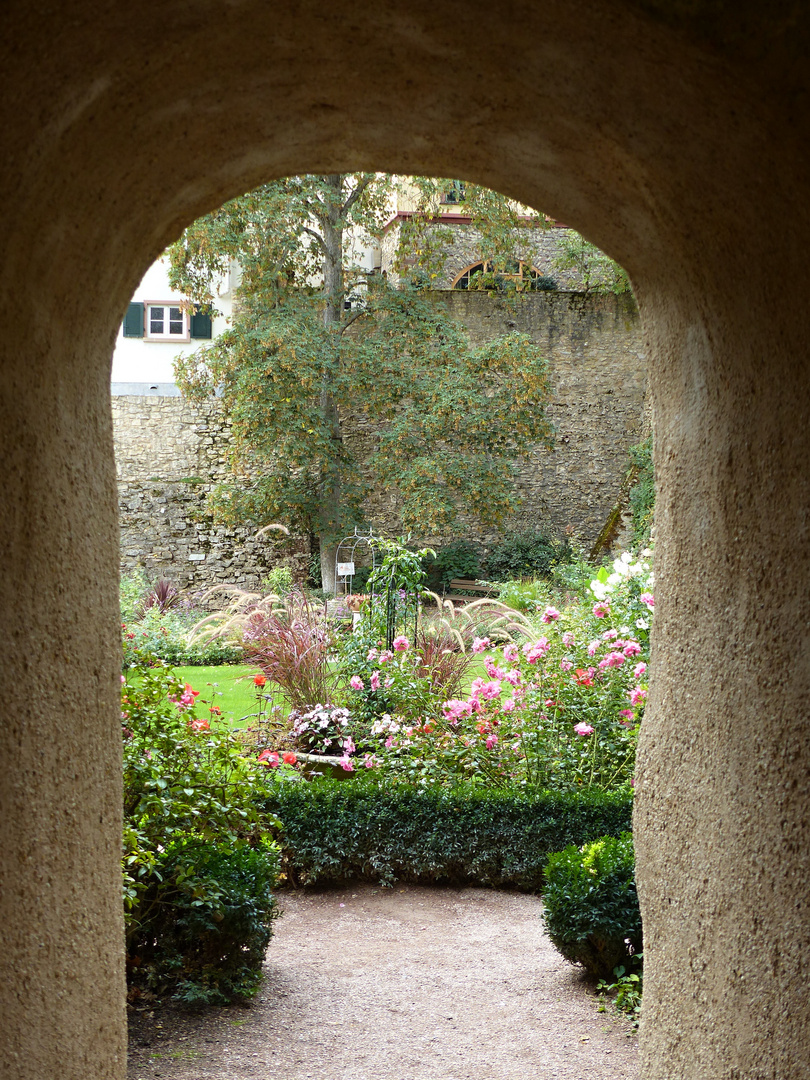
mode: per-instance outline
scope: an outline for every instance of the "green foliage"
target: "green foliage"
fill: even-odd
[[[653,523],[655,502],[655,477],[652,456],[653,437],[651,435],[642,442],[631,447],[629,451],[632,464],[638,471],[636,480],[629,493],[629,500],[632,513],[633,541],[635,545],[642,547],[649,543]]]
[[[276,880],[276,854],[269,832],[280,823],[263,807],[264,769],[244,756],[240,743],[227,732],[211,728],[209,717],[197,715],[196,692],[176,678],[167,667],[157,664],[137,666],[122,689],[124,780],[124,892],[126,939],[133,983],[188,999],[221,1000],[252,993],[261,961],[256,943],[267,932],[274,913],[269,889]],[[239,939],[241,925],[247,937]],[[233,853],[233,866],[226,865]]]
[[[555,268],[561,271],[572,271],[582,284],[582,290],[586,293],[609,293],[618,295],[633,291],[626,271],[599,249],[574,230],[566,230],[558,237],[558,254],[553,261]]]
[[[548,579],[520,580],[510,579],[501,584],[498,597],[501,602],[521,613],[533,613],[552,601],[552,591]]]
[[[291,568],[287,566],[276,566],[268,573],[262,581],[262,587],[263,591],[277,595],[280,599],[284,599],[289,593],[293,586],[293,576]]]
[[[486,574],[489,579],[500,581],[510,579],[530,578],[549,575],[555,565],[568,559],[571,553],[567,544],[557,541],[538,531],[513,534],[491,548],[486,560]]]
[[[412,550],[408,545],[408,538],[402,537],[398,540],[375,539],[374,543],[377,555],[377,564],[367,580],[368,589],[375,593],[384,594],[390,589],[400,590],[416,598],[420,595],[427,575],[424,566],[425,560],[436,555],[431,549]]]
[[[373,569],[369,566],[357,566],[354,574],[352,578],[352,589],[355,594],[362,594],[367,590],[368,582]]]
[[[149,587],[145,573],[141,568],[121,575],[120,582],[120,606],[121,618],[126,624],[136,618],[136,614]]]
[[[148,885],[140,898],[141,919],[128,941],[130,983],[133,998],[141,988],[160,994],[169,993],[184,1004],[223,1004],[252,997],[260,986],[262,965],[278,909],[273,891],[278,881],[279,861],[277,846],[268,842],[252,848],[243,841],[225,843],[192,837],[172,843],[157,856]]]
[[[474,580],[479,578],[481,573],[481,547],[474,542],[461,539],[442,548],[433,556],[428,556],[425,561],[429,587],[436,591],[444,591],[454,579]]]
[[[188,666],[201,666],[237,663],[243,660],[242,648],[234,643],[219,639],[206,640],[190,636],[193,625],[199,620],[200,612],[192,609],[161,611],[156,605],[145,610],[143,616],[122,624],[123,662],[124,670],[142,662],[150,656],[171,665]]]
[[[494,524],[515,508],[514,463],[528,446],[553,437],[543,409],[550,394],[547,363],[527,335],[513,334],[472,349],[462,329],[448,318],[445,306],[418,283],[431,278],[430,262],[439,249],[418,246],[418,222],[402,241],[412,258],[410,275],[396,286],[352,263],[346,235],[379,237],[388,216],[393,179],[376,173],[289,178],[269,183],[193,224],[171,251],[174,284],[198,303],[213,302],[212,282],[233,257],[243,273],[231,329],[196,354],[178,362],[177,377],[186,395],[206,396],[219,387],[233,426],[233,479],[214,492],[212,508],[221,521],[284,521],[321,539],[325,588],[330,586],[330,563],[336,538],[361,520],[363,502],[372,487],[393,486],[399,491],[404,528],[441,532],[455,520],[460,506]],[[363,463],[343,435],[343,419],[360,408],[379,431],[377,451]],[[510,222],[515,214],[505,198],[467,186],[464,193],[470,204]],[[494,243],[505,242],[509,229],[490,228]],[[436,182],[416,183],[428,203]]]
[[[581,964],[592,978],[608,978],[617,966],[629,963],[629,957],[642,949],[642,927],[634,876],[634,858],[631,832],[623,832],[620,837],[605,836],[581,846],[572,845],[550,856],[545,870],[544,909],[543,920],[551,941],[562,955],[573,963]]]
[[[643,991],[643,953],[634,953],[625,964],[618,965],[613,972],[613,983],[602,979],[597,985],[597,990],[602,994],[611,995],[616,1010],[630,1017],[636,1028],[639,1023]],[[604,1000],[600,1007],[600,1011],[605,1011]]]
[[[417,882],[476,883],[540,891],[543,881],[543,868],[550,853],[569,843],[579,844],[609,832],[617,834],[630,827],[632,799],[628,792],[528,793],[519,789],[496,790],[470,787],[440,788],[377,781],[364,775],[355,779],[273,787],[265,807],[285,821],[281,839],[284,867],[291,880],[314,885],[360,878],[390,884],[399,879]]]

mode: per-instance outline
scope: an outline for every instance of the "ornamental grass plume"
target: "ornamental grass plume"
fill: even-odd
[[[203,638],[222,637],[240,642],[246,661],[258,666],[267,680],[275,685],[291,708],[304,711],[315,702],[331,702],[339,689],[340,678],[330,667],[331,636],[323,616],[300,589],[292,589],[283,600],[273,593],[265,597],[236,589],[219,587],[233,597],[226,611],[206,617],[192,629],[191,636]]]

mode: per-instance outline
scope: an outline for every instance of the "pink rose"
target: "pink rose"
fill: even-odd
[[[493,700],[500,695],[501,688],[501,684],[499,680],[495,680],[484,683],[480,688],[478,693],[480,698],[487,700]]]
[[[582,722],[575,725],[573,729],[576,734],[580,736],[588,736],[594,733],[594,728],[586,723]]]
[[[360,691],[364,689],[364,682],[360,676],[355,675],[350,678],[350,687],[354,690]]]
[[[647,664],[644,662],[639,662],[634,669],[633,673],[635,678],[638,679],[646,672],[647,668]]]
[[[608,602],[604,601],[595,605],[592,610],[593,615],[598,618],[604,618],[608,616],[610,610],[610,606]]]
[[[393,649],[396,651],[406,651],[409,647],[409,640],[404,636],[400,635],[393,640]]]
[[[503,670],[493,662],[492,658],[488,656],[485,660],[485,668],[490,678],[495,679],[504,679],[504,674]]]
[[[519,658],[519,652],[517,646],[512,643],[505,645],[503,650],[504,660],[509,663],[513,664],[517,662]]]
[[[550,644],[547,638],[543,637],[533,644],[526,644],[523,648],[523,653],[526,659],[530,664],[534,664],[541,656],[548,652]]]
[[[547,606],[541,618],[543,622],[547,624],[555,621],[560,618],[560,612],[555,608],[551,606]]]
[[[473,643],[472,648],[472,652],[477,654],[485,651],[491,647],[491,643],[488,637],[481,638],[475,637]]]
[[[469,701],[457,699],[451,699],[442,703],[442,711],[445,717],[451,724],[455,726],[463,716],[469,716],[472,711],[472,706]]]

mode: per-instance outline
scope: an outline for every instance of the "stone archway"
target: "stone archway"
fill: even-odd
[[[108,383],[112,337],[134,283],[153,257],[193,217],[271,175],[364,168],[463,176],[498,188],[575,226],[627,267],[636,285],[651,354],[659,479],[659,594],[649,722],[640,763],[637,837],[649,974],[642,1037],[644,1079],[799,1077],[810,1050],[805,1002],[808,935],[808,775],[806,621],[808,461],[807,309],[794,287],[806,277],[808,13],[797,1],[772,16],[751,0],[558,0],[503,8],[473,0],[455,9],[418,0],[363,11],[347,3],[270,5],[260,0],[148,0],[136,6],[89,0],[46,10],[25,0],[11,0],[5,7],[2,292],[4,313],[0,375],[3,533],[2,846],[2,1072],[17,1078],[122,1076],[124,1027],[118,888],[116,536]]]

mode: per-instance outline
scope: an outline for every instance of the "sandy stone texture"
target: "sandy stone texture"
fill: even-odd
[[[283,894],[283,915],[268,953],[264,988],[252,1006],[211,1009],[198,1015],[163,1009],[131,1015],[128,1080],[474,1080],[635,1080],[639,1076],[635,1038],[628,1024],[610,1012],[599,1014],[595,997],[574,968],[559,957],[542,931],[538,898],[474,888],[454,889],[397,885],[393,890],[360,884],[342,891]]]

